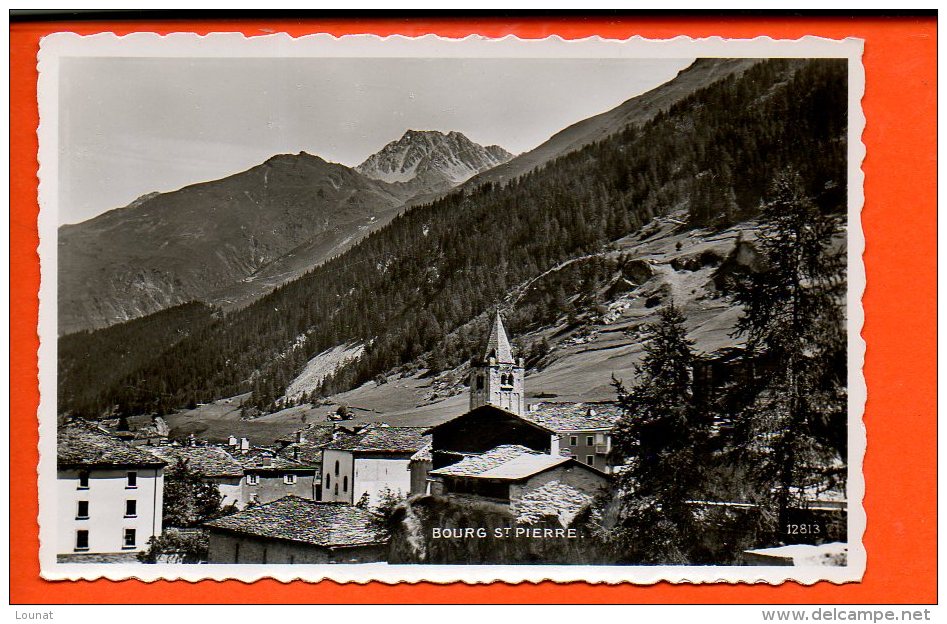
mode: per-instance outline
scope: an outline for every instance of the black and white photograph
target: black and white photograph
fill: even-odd
[[[255,578],[412,581],[553,580],[603,582],[854,581],[864,573],[862,311],[861,46],[859,40],[518,40],[353,37],[131,36],[57,34],[44,39],[40,57],[40,384],[40,552],[44,578]]]

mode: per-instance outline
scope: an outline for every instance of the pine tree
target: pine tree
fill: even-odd
[[[846,389],[844,315],[841,305],[845,292],[844,258],[832,250],[833,238],[839,233],[835,218],[824,215],[806,196],[799,175],[787,170],[776,176],[763,211],[758,244],[767,268],[742,280],[735,288],[735,301],[744,308],[735,333],[747,339],[747,356],[769,362],[761,388],[739,420],[739,444],[748,449],[759,481],[759,495],[781,527],[785,527],[792,507],[805,505],[805,492],[830,487],[844,478],[844,448],[831,440],[832,423],[844,417],[847,404]]]
[[[638,563],[692,563],[700,559],[698,544],[700,532],[696,527],[695,508],[690,502],[699,486],[702,452],[708,433],[708,426],[695,409],[691,389],[691,373],[694,357],[691,341],[687,338],[683,314],[671,304],[662,310],[658,322],[648,325],[644,359],[637,368],[638,382],[628,391],[616,381],[623,414],[616,427],[613,439],[613,462],[620,467],[613,497],[618,504],[618,517],[612,535],[627,561]]]

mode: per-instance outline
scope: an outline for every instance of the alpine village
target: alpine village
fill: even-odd
[[[601,115],[578,121],[530,152],[514,156],[498,146],[480,146],[456,131],[410,130],[354,169],[307,153],[278,155],[243,173],[157,194],[59,231],[57,557],[62,563],[304,564],[308,563],[690,565],[845,565],[847,550],[847,336],[846,332],[847,68],[844,59],[698,59],[674,79]]]

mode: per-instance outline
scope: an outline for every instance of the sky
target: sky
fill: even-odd
[[[59,223],[75,223],[127,204],[145,193],[173,191],[189,184],[216,179],[254,167],[275,154],[306,152],[353,167],[409,129],[459,131],[482,145],[498,144],[514,154],[528,151],[571,124],[607,110],[670,79],[694,59],[591,59],[165,58],[65,58],[61,64],[59,99]]]

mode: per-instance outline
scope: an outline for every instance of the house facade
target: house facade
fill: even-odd
[[[97,429],[81,426],[62,427],[57,436],[57,553],[63,561],[82,561],[84,557],[103,554],[132,555],[147,548],[149,539],[162,533],[163,494],[165,461],[140,447],[134,447]]]
[[[292,496],[289,496],[205,523],[209,533],[209,564],[306,564],[379,562],[386,560],[388,538],[375,515],[364,509],[344,504],[319,502]]]
[[[371,426],[356,436],[350,436],[333,441],[323,449],[322,477],[322,500],[328,502],[340,502],[355,504],[365,498],[370,506],[377,506],[386,491],[398,495],[405,496],[411,493],[411,457],[424,447],[427,441],[422,427],[403,427]]]
[[[272,502],[286,496],[294,496],[310,500],[318,500],[320,493],[321,474],[318,466],[305,465],[270,454],[256,454],[245,456],[240,458],[244,470],[243,491],[242,495],[247,504],[259,504]]]

